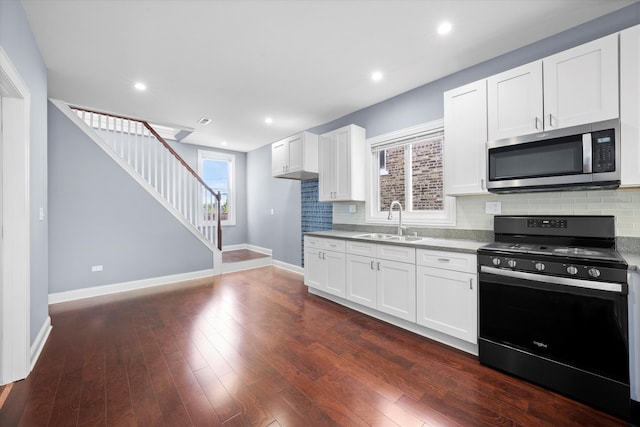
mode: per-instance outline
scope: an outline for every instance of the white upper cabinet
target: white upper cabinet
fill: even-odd
[[[498,74],[487,79],[488,140],[495,140],[538,132],[543,129],[543,112],[542,61],[538,61]]]
[[[488,140],[495,140],[611,119],[619,117],[618,100],[618,34],[613,34],[559,53],[529,64],[498,74],[487,79],[488,121]]]
[[[616,33],[556,54],[543,60],[544,100],[544,125],[546,130],[574,126],[586,123],[619,118],[618,47],[618,34]]]
[[[272,144],[272,176],[282,178],[298,179],[302,180],[318,178],[318,136],[309,132],[302,132]]]
[[[620,36],[620,108],[621,130],[621,186],[640,186],[640,180],[640,25],[621,31]]]
[[[355,125],[349,125],[320,136],[319,145],[319,200],[323,202],[340,201],[365,201],[365,164],[366,158],[365,129]]]
[[[482,80],[448,91],[444,93],[444,119],[445,137],[444,150],[445,194],[450,195],[481,194],[487,192],[484,183],[486,172],[487,110],[487,103],[486,80]]]

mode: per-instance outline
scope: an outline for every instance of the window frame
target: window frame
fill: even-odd
[[[227,195],[229,214],[227,220],[221,220],[221,226],[236,226],[236,199],[235,176],[235,164],[236,158],[235,154],[221,152],[208,150],[198,149],[198,174],[204,181],[203,166],[203,161],[206,160],[225,161],[229,164],[228,179],[229,189]]]
[[[444,120],[436,120],[369,138],[366,141],[367,154],[368,158],[366,162],[366,183],[367,187],[366,192],[365,209],[366,213],[365,222],[370,224],[389,225],[388,211],[378,212],[379,200],[379,160],[373,150],[379,147],[389,146],[403,140],[408,140],[422,135],[426,136],[430,134],[443,133],[443,153],[446,140],[444,134]],[[443,209],[439,211],[411,211],[406,209],[406,200],[401,201],[403,208],[403,225],[428,226],[448,227],[456,225],[456,204],[455,197],[445,195],[443,197]],[[446,166],[443,162],[443,185],[445,178],[444,170]],[[412,188],[407,188],[404,194],[410,194]]]

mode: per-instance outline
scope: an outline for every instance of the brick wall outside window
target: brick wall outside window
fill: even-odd
[[[388,174],[380,176],[379,184],[380,192],[380,203],[379,210],[383,211],[388,209],[392,201],[397,200],[405,207],[405,146],[386,149],[386,170]]]
[[[442,138],[437,138],[422,143],[413,145],[412,160],[412,166],[413,210],[443,210],[443,173]]]
[[[443,210],[443,179],[442,138],[433,138],[424,142],[412,144],[411,160],[412,164],[412,193],[413,203],[412,210]],[[406,183],[405,164],[405,151],[409,146],[403,146],[386,149],[386,167],[387,175],[379,175],[380,202],[379,211],[387,210],[392,200],[399,200],[406,209],[405,187]]]

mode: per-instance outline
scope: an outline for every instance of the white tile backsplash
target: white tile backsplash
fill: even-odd
[[[491,194],[487,195],[458,197],[456,203],[457,226],[452,228],[467,230],[493,230],[493,216],[485,213],[485,202],[490,201],[498,201],[502,203],[502,215],[615,215],[618,236],[640,237],[640,189],[629,189],[590,191],[576,191],[541,193],[510,194],[500,195]],[[365,224],[365,204],[361,202],[333,203],[333,223],[338,224]],[[357,209],[356,213],[348,213],[349,204],[356,204]]]

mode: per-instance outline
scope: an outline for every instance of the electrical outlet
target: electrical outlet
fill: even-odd
[[[357,210],[357,208],[355,204],[352,204],[348,205],[348,212],[351,214],[355,214]]]
[[[92,272],[98,272],[103,271],[103,265],[94,265],[96,266],[92,266],[91,269]]]
[[[488,214],[501,214],[501,202],[498,201],[492,202],[487,201],[485,205],[485,213]]]

